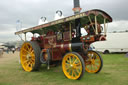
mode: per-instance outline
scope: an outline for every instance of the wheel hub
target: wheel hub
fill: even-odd
[[[73,67],[72,63],[70,66]]]
[[[26,56],[27,60],[30,60],[31,56],[30,54],[26,54],[28,55]]]

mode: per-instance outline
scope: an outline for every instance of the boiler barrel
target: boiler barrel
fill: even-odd
[[[82,48],[82,43],[73,43],[67,42],[69,43],[65,43],[57,44],[54,48],[60,49],[62,51],[71,51],[80,52]]]

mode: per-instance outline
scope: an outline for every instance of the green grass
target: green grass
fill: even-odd
[[[126,56],[123,54],[110,54],[104,55],[102,54],[103,59],[104,63],[103,62],[103,67],[100,73],[96,74],[90,74],[86,72],[85,73],[81,80],[70,80],[65,77],[62,71],[61,66],[55,67],[51,67],[51,69],[49,70],[47,70],[47,67],[42,65],[39,71],[33,72],[27,72],[23,71],[18,61],[18,54],[16,55],[10,56],[8,55],[10,54],[5,54],[9,56],[7,57],[4,58],[4,55],[1,59],[0,57],[0,85],[128,85],[128,57],[124,57]]]

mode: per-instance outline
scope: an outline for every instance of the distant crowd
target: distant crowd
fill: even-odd
[[[4,52],[8,53],[8,55],[11,51],[14,55],[15,51],[20,51],[20,47],[17,48],[10,48],[4,49],[0,48],[0,56],[2,56]]]

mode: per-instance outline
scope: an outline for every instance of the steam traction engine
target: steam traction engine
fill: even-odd
[[[22,68],[26,71],[30,72],[36,70],[38,70],[41,64],[47,64],[49,70],[51,62],[52,63],[63,60],[62,61],[62,69],[64,73],[65,76],[70,79],[80,79],[83,75],[85,71],[89,72],[90,73],[99,73],[103,65],[103,61],[101,57],[97,52],[90,50],[89,49],[91,43],[98,41],[102,41],[106,40],[106,23],[112,22],[112,18],[106,13],[104,11],[95,9],[80,13],[81,7],[80,9],[79,4],[73,3],[75,4],[73,9],[75,13],[75,15],[67,17],[57,20],[44,24],[40,25],[24,30],[19,31],[14,34],[18,35],[24,32],[25,36],[27,32],[30,32],[34,34],[37,33],[41,36],[37,37],[32,37],[31,41],[25,41],[22,46],[20,52],[20,57]],[[86,34],[82,36],[80,31],[86,31]]]

